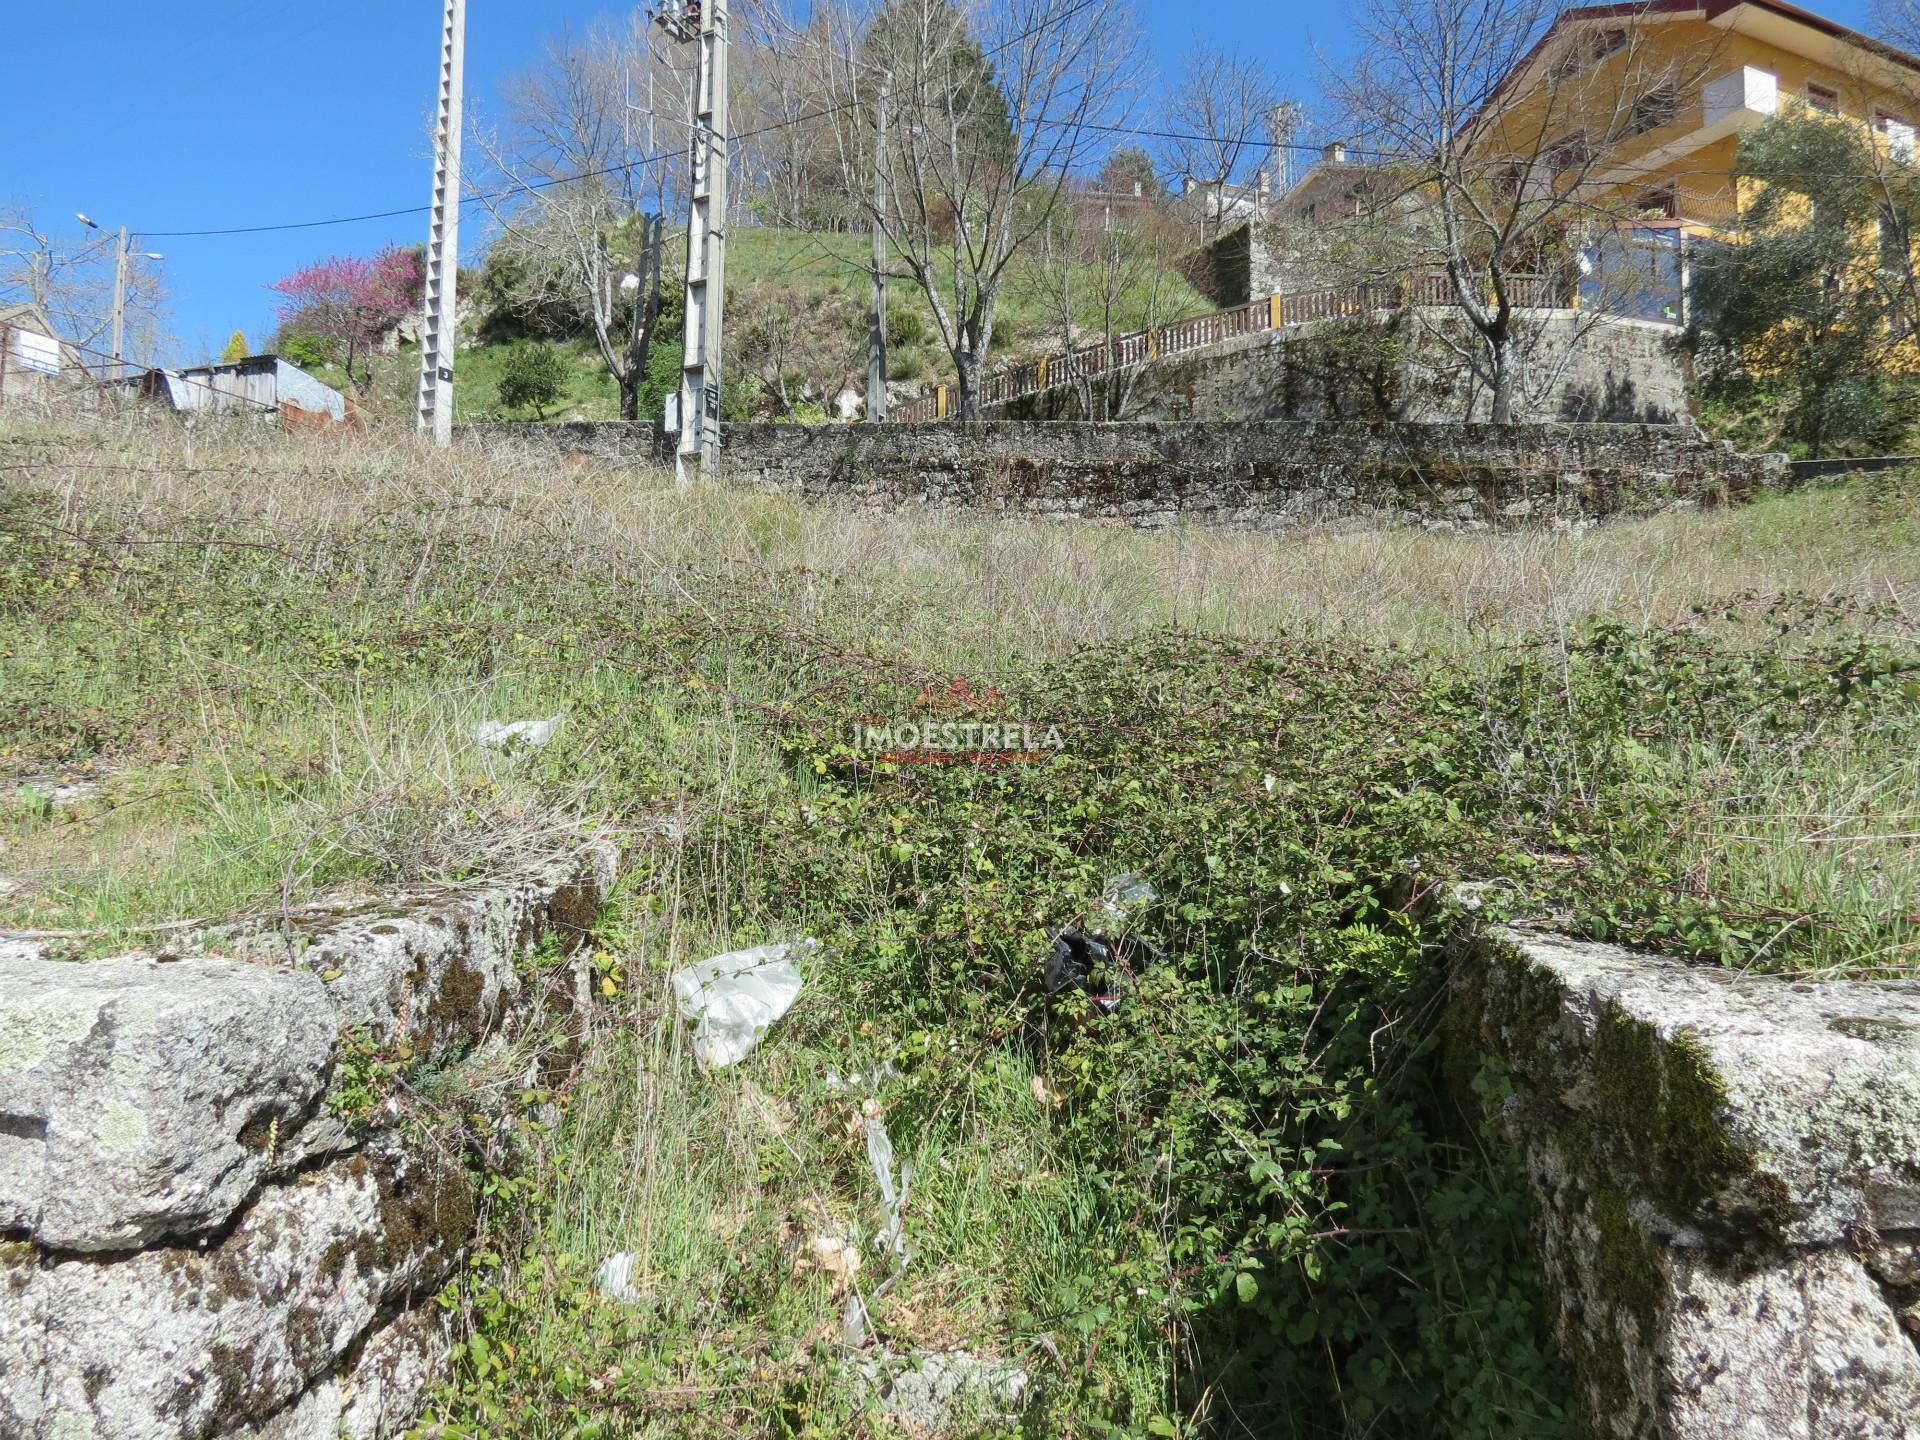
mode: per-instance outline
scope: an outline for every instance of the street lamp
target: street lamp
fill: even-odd
[[[127,227],[121,226],[118,230],[115,270],[115,283],[112,319],[112,362],[114,379],[121,375],[124,327],[126,267],[129,257]],[[84,213],[76,213],[76,220],[95,231],[101,229],[100,224]],[[165,258],[161,252],[138,252],[139,258],[158,261]]]

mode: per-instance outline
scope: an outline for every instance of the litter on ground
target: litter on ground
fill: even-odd
[[[682,1017],[695,1025],[693,1041],[696,1058],[703,1069],[717,1069],[732,1065],[750,1053],[767,1031],[790,1008],[805,982],[794,960],[818,948],[817,940],[803,939],[721,954],[675,972],[670,979]]]
[[[471,732],[476,742],[487,747],[511,752],[538,749],[550,742],[560,723],[562,716],[556,715],[545,718],[506,722],[487,720],[476,724]]]

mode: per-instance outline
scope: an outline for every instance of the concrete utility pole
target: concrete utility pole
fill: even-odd
[[[417,428],[442,448],[450,444],[453,415],[453,385],[456,350],[457,285],[466,0],[445,0],[440,58],[434,179],[421,340],[421,370],[417,409]]]
[[[728,21],[726,0],[671,0],[654,20],[678,40],[698,44],[698,72],[693,98],[683,366],[676,414],[668,417],[677,427],[676,479],[682,485],[689,483],[688,462],[695,459],[704,475],[711,475],[719,459],[728,137]]]
[[[127,267],[130,258],[128,229],[124,225],[118,227],[115,257],[114,293],[111,316],[111,378],[119,378],[123,370]],[[75,216],[84,225],[97,231],[100,225],[83,212]],[[158,252],[141,252],[141,258],[156,261],[164,259],[164,255]],[[35,294],[36,303],[45,304],[44,294]],[[44,283],[35,288],[44,290]]]
[[[123,225],[118,228],[112,320],[111,348],[114,379],[122,374],[124,345],[125,282],[128,253],[128,229]]]
[[[890,73],[882,82],[877,103],[873,185],[872,272],[871,321],[867,393],[867,420],[871,423],[883,423],[887,417],[886,362],[886,329],[887,313],[885,233],[882,218],[887,201],[886,176],[886,147],[891,78]]]

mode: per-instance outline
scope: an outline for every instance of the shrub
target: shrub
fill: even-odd
[[[905,348],[888,353],[888,376],[889,380],[911,381],[923,378],[927,369],[926,357],[922,351],[916,348]]]
[[[897,307],[888,309],[885,328],[888,347],[906,347],[914,345],[923,339],[926,333],[926,326],[920,314],[914,310]]]
[[[507,355],[498,387],[499,404],[510,410],[532,409],[537,419],[545,419],[544,408],[560,398],[570,369],[564,356],[552,346],[538,343],[526,343],[514,347]]]
[[[277,346],[278,353],[294,365],[309,369],[330,364],[333,357],[333,347],[321,337],[304,332],[290,332],[282,335]]]
[[[231,335],[220,357],[221,363],[230,363],[246,358],[250,352],[246,338],[242,330],[236,329]]]

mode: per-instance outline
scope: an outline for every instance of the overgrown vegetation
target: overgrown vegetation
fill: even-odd
[[[1744,196],[1739,243],[1704,246],[1695,263],[1693,320],[1685,341],[1702,359],[1703,386],[1714,408],[1742,440],[1783,441],[1805,454],[1889,453],[1920,419],[1913,332],[1920,315],[1920,279],[1912,243],[1920,212],[1920,171],[1873,132],[1855,122],[1796,107],[1771,118],[1740,137],[1735,176]]]
[[[962,1347],[1015,1360],[1035,1377],[1035,1399],[1019,1420],[972,1419],[974,1434],[1552,1436],[1568,1428],[1534,1284],[1519,1260],[1520,1191],[1479,1146],[1473,1100],[1440,1085],[1433,924],[1409,898],[1448,878],[1487,880],[1495,908],[1552,908],[1566,925],[1723,964],[1894,973],[1915,963],[1920,676],[1904,597],[1920,579],[1910,476],[1577,534],[1277,538],[818,512],[775,496],[652,485],[628,471],[545,469],[373,440],[103,427],[79,434],[12,421],[0,434],[0,767],[31,783],[0,828],[1,924],[60,933],[76,952],[167,942],[169,921],[285,903],[321,885],[462,874],[600,823],[625,836],[631,868],[598,938],[596,1040],[580,1072],[525,1096],[564,1115],[540,1166],[491,1181],[494,1227],[452,1303],[471,1329],[434,1416],[454,1435],[849,1435],[884,1429],[840,1327],[850,1284],[885,1351]],[[670,1009],[666,973],[714,951],[805,932],[825,941],[799,1005],[741,1068],[698,1075]],[[1049,932],[1091,918],[1108,875],[1146,874],[1158,896],[1129,922],[1165,952],[1111,1016],[1039,985]],[[1064,742],[1029,764],[904,765],[854,747],[849,725],[859,719],[1021,721]],[[905,1271],[864,1243],[882,1219],[863,1144],[870,1113],[914,1166]],[[476,720],[562,716],[546,748],[506,755],[473,743]],[[590,1274],[611,1251],[634,1255],[631,1304],[597,1294]],[[392,1056],[358,1054],[353,1110],[380,1103]],[[808,1257],[815,1238],[848,1240],[864,1262],[850,1277]],[[103,775],[93,799],[55,806],[48,783]]]

